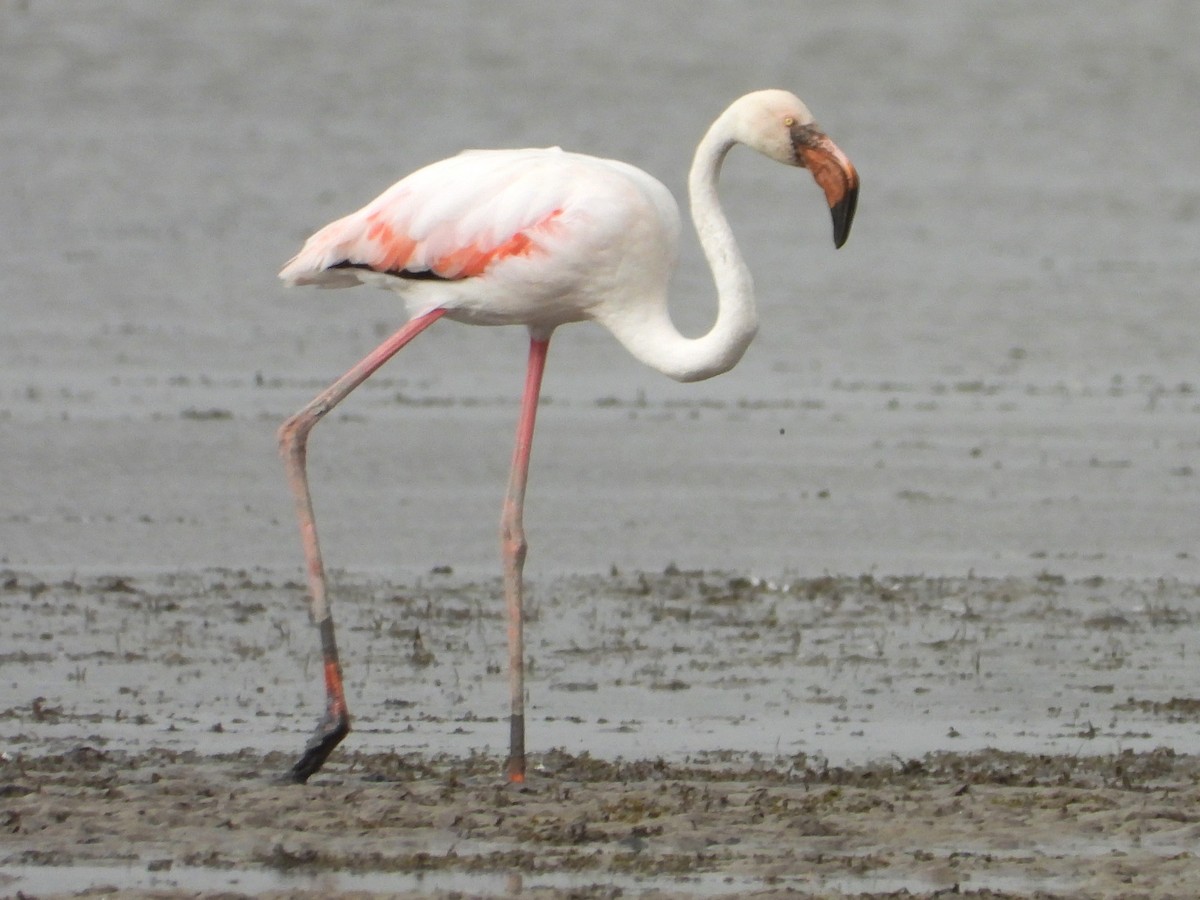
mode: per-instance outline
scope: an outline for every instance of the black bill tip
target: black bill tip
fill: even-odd
[[[833,239],[836,248],[841,248],[847,241],[855,213],[858,193],[858,184],[854,183],[848,187],[841,199],[830,207],[833,225]]]

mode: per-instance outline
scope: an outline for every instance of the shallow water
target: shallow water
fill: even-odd
[[[39,894],[48,892],[71,893],[111,885],[115,891],[145,890],[238,891],[253,895],[273,891],[351,892],[366,891],[376,893],[465,891],[475,896],[511,895],[540,888],[579,890],[597,883],[596,873],[569,873],[516,876],[499,873],[434,872],[415,874],[390,872],[378,873],[326,872],[318,874],[292,873],[250,869],[222,872],[203,867],[173,866],[164,871],[154,871],[143,865],[123,867],[103,866],[30,866],[6,867],[0,884]],[[718,873],[688,878],[644,877],[604,875],[604,884],[636,895],[655,889],[682,889],[692,896],[707,896],[763,888],[762,880],[726,877]]]
[[[742,896],[743,892],[771,890],[818,890],[853,896],[868,893],[937,890],[939,881],[891,874],[860,874],[818,879],[810,876],[735,877],[719,872],[680,876],[638,876],[591,872],[526,875],[498,873],[434,872],[416,874],[389,872],[370,873],[330,872],[314,874],[245,869],[224,872],[202,867],[175,866],[155,872],[144,866],[8,866],[0,876],[0,887],[8,886],[37,894],[97,893],[107,886],[117,892],[142,891],[235,891],[253,895],[277,891],[325,893],[368,892],[375,894],[462,892],[478,897],[513,896],[540,890],[576,892],[601,886],[628,896],[658,895],[662,890],[689,897]],[[1071,879],[1015,873],[971,879],[972,889],[1021,892],[1046,891],[1075,886]]]
[[[860,168],[864,188],[851,242],[835,253],[818,191],[805,179],[742,153],[729,159],[723,193],[758,283],[764,328],[742,365],[727,377],[679,386],[636,364],[599,328],[562,329],[552,354],[529,499],[530,573],[706,566],[764,574],[879,571],[1195,575],[1197,537],[1195,347],[1200,201],[1192,102],[1200,87],[1200,24],[1187,3],[1039,5],[844,3],[738,5],[725,2],[446,4],[431,8],[209,3],[170,9],[148,1],[63,6],[33,2],[0,6],[0,178],[11,192],[0,213],[7,251],[0,279],[5,326],[0,337],[0,558],[11,564],[99,571],[259,565],[300,568],[289,502],[274,456],[274,426],[397,325],[397,305],[384,291],[284,291],[273,275],[311,229],[359,205],[408,170],[464,147],[557,144],[635,161],[680,192],[689,151],[709,120],[737,93],[770,84],[795,88]],[[313,477],[330,565],[358,570],[494,572],[498,509],[524,355],[521,331],[438,326],[365,386],[313,439]],[[689,240],[673,306],[684,330],[701,331],[711,318],[709,280]]]

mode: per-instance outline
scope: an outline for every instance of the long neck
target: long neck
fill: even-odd
[[[754,301],[752,280],[718,200],[717,181],[724,158],[734,143],[723,116],[715,122],[698,146],[689,175],[688,184],[693,222],[704,253],[713,274],[718,294],[718,314],[713,327],[703,336],[691,338],[682,335],[671,321],[665,302],[648,304],[636,330],[617,335],[636,357],[674,379],[685,382],[703,380],[728,371],[740,360],[757,332],[757,316]]]

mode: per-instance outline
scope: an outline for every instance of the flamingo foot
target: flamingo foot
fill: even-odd
[[[289,771],[289,780],[294,783],[303,784],[320,769],[333,750],[350,731],[350,718],[344,708],[338,710],[331,707],[318,725],[316,731],[309,740],[302,755]]]

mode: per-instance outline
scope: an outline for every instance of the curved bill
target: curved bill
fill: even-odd
[[[836,247],[840,248],[847,240],[855,212],[860,179],[855,168],[848,158],[826,134],[809,125],[797,130],[794,139],[798,164],[809,170],[825,194],[833,219],[833,238]]]

